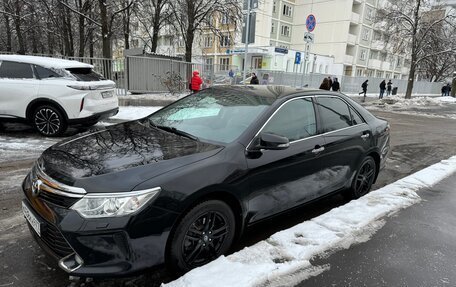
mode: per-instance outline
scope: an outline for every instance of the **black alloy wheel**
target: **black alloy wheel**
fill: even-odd
[[[59,110],[52,106],[44,105],[39,107],[34,111],[33,116],[33,123],[35,127],[39,133],[45,136],[49,136],[49,137],[61,135],[66,129],[67,125],[62,113]]]
[[[210,200],[197,205],[185,215],[177,227],[171,243],[170,258],[171,267],[178,272],[186,271],[203,265],[217,258],[228,251],[233,241],[235,232],[235,219],[230,207],[226,203],[216,200]]]
[[[351,192],[351,198],[358,198],[368,193],[370,190],[374,181],[376,173],[376,168],[377,170],[376,164],[374,160],[370,155],[364,159],[357,172],[352,185]]]

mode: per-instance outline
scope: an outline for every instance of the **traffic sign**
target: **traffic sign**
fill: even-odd
[[[314,43],[314,34],[307,32],[305,32],[304,37],[304,41],[307,43]]]
[[[314,15],[313,14],[309,14],[307,17],[306,22],[306,27],[309,32],[315,31],[314,30],[316,26],[316,19]]]
[[[300,52],[296,52],[295,55],[295,64],[300,64],[301,62],[301,54]]]

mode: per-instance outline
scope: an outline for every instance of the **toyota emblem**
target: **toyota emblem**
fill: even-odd
[[[40,191],[40,187],[43,182],[41,180],[37,179],[36,179],[32,181],[32,194],[35,198],[36,197],[39,195]]]

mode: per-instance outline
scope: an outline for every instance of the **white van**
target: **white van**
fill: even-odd
[[[40,134],[47,136],[57,136],[63,133],[69,125],[77,124],[92,125],[100,120],[118,114],[118,99],[115,92],[115,83],[94,72],[92,65],[75,61],[44,57],[13,55],[0,55],[0,121],[25,121],[33,125]]]

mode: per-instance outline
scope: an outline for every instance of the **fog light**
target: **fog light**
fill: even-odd
[[[73,253],[63,258],[59,261],[59,266],[65,271],[69,273],[73,272],[80,268],[83,264],[83,260],[75,253]]]

